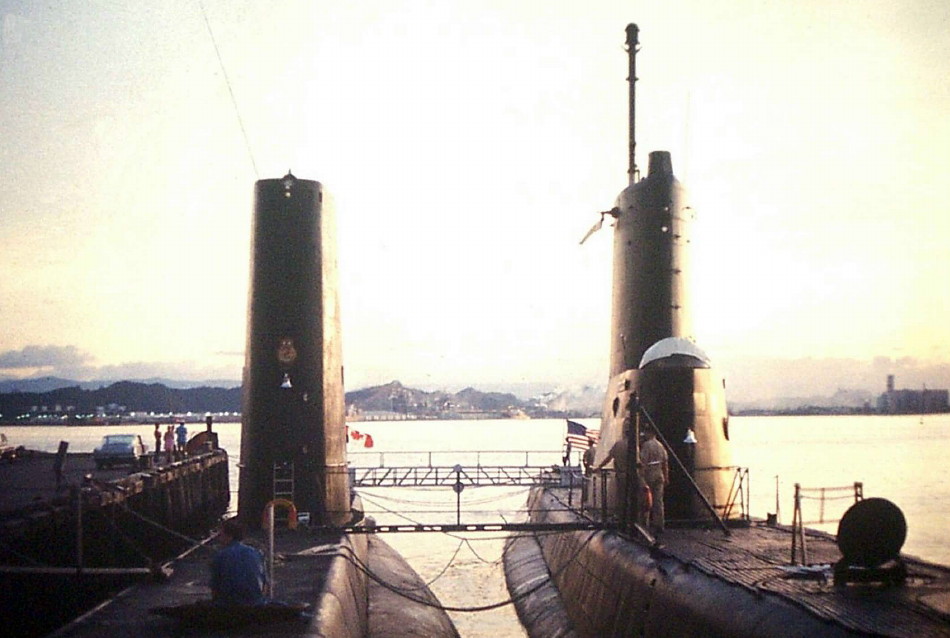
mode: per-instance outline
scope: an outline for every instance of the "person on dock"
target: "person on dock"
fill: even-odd
[[[162,434],[160,428],[160,424],[156,421],[154,430],[155,446],[155,459],[156,465],[159,461],[162,450],[162,440],[163,442]]]
[[[260,605],[266,603],[264,592],[267,582],[263,557],[258,550],[243,543],[244,527],[233,518],[223,523],[218,539],[222,547],[213,558],[211,566],[211,590],[213,603],[221,605]]]
[[[173,430],[173,426],[169,424],[164,434],[164,448],[166,455],[166,463],[172,463],[175,443],[175,435]]]
[[[175,430],[177,445],[177,450],[179,458],[183,458],[185,454],[187,442],[187,428],[184,421],[180,421],[177,428]]]
[[[645,428],[644,439],[640,447],[640,459],[643,479],[652,493],[652,504],[649,512],[648,525],[652,533],[656,534],[661,532],[665,529],[664,488],[669,482],[668,455],[662,444],[657,439],[656,432],[651,428]]]

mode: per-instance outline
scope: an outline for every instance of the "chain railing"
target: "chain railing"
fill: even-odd
[[[845,500],[849,501],[849,505],[863,500],[863,482],[855,482],[848,486],[804,488],[799,483],[795,483],[794,503],[791,546],[791,564],[808,565],[808,558],[804,526],[809,525],[835,523],[841,521],[841,515],[834,518],[827,518],[826,505],[828,501],[838,501]],[[818,501],[818,519],[805,521],[802,510],[802,500]]]

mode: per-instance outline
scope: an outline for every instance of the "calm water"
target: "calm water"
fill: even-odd
[[[921,420],[918,416],[802,417],[733,417],[729,423],[735,464],[750,468],[752,515],[760,517],[776,510],[776,480],[777,476],[781,522],[791,523],[794,483],[807,487],[840,487],[863,481],[865,497],[879,496],[890,499],[902,509],[909,523],[904,552],[930,560],[950,565],[950,545],[943,540],[949,522],[950,479],[944,469],[950,456],[950,415],[927,415]],[[373,434],[373,450],[363,449],[361,441],[350,441],[351,462],[355,465],[385,464],[391,466],[403,464],[406,451],[434,451],[436,465],[471,462],[439,453],[455,450],[537,450],[529,456],[532,464],[558,464],[565,426],[564,420],[492,421],[354,423],[350,428]],[[464,537],[439,534],[388,534],[383,539],[402,553],[447,606],[477,606],[507,599],[500,557],[504,540],[497,534],[469,534]],[[455,495],[450,488],[425,489],[380,489],[363,491],[365,508],[380,522],[393,523],[404,521],[451,522],[455,519]],[[54,452],[60,440],[68,440],[72,452],[91,451],[106,432],[135,432],[152,442],[150,426],[7,427],[3,430],[15,443]],[[463,521],[517,520],[527,492],[518,488],[468,488],[462,493]],[[451,614],[462,636],[522,636],[512,606],[489,612]],[[231,489],[237,490],[240,424],[217,424],[221,442],[231,453]],[[826,518],[838,518],[850,502],[846,500],[827,503]],[[485,465],[524,458],[524,454],[482,459]],[[598,427],[599,419],[581,419],[587,426]],[[818,512],[805,509],[806,520]],[[833,533],[837,524],[823,527]]]

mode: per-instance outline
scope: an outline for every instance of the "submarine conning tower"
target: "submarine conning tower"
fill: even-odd
[[[671,456],[668,486],[664,495],[668,523],[710,521],[710,506],[720,517],[739,515],[726,511],[734,476],[728,440],[728,417],[723,380],[713,368],[707,355],[693,342],[690,292],[689,232],[693,216],[685,188],[675,176],[669,151],[650,152],[647,175],[639,180],[635,157],[635,116],[636,54],[639,48],[637,27],[627,26],[630,97],[629,185],[622,191],[610,213],[614,221],[610,371],[596,461],[600,463],[618,440],[626,439],[631,461],[639,457],[639,441],[634,433],[655,425]],[[607,489],[610,502],[626,525],[637,521],[637,474],[630,472],[626,489]]]
[[[685,189],[673,173],[670,153],[663,151],[651,152],[647,176],[624,190],[615,203],[610,375],[602,426],[603,451],[598,453],[599,460],[621,436],[628,439],[628,448],[638,450],[638,443],[633,443],[631,423],[638,422],[640,431],[649,424],[642,413],[638,421],[636,403],[640,406],[670,446],[670,480],[664,498],[667,522],[671,525],[710,521],[710,515],[696,487],[721,517],[736,516],[739,511],[726,511],[734,476],[728,439],[728,416],[722,377],[713,369],[710,359],[692,340],[692,322],[689,289],[689,227],[692,217]],[[636,512],[639,508],[618,502],[623,492],[611,490],[613,505],[621,512]],[[685,476],[672,457],[679,457],[690,476]],[[633,496],[636,492],[632,487],[625,492]]]
[[[260,526],[268,502],[277,499],[291,501],[299,514],[309,514],[311,525],[337,525],[349,519],[349,489],[346,468],[344,395],[334,211],[330,199],[319,182],[299,179],[289,173],[283,178],[256,181],[252,239],[240,467],[238,515],[249,527]]]
[[[648,173],[644,179],[627,187],[617,199],[614,210],[616,215],[614,237],[610,376],[638,366],[647,349],[665,337],[691,337],[692,326],[686,278],[689,273],[687,246],[689,242],[688,225],[691,210],[687,204],[685,190],[673,173],[671,155],[664,150],[650,153]]]

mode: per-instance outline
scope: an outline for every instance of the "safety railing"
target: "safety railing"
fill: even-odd
[[[350,467],[350,481],[354,488],[369,487],[413,487],[456,486],[550,486],[559,484],[559,479],[548,471],[551,466],[468,466],[457,465],[453,466],[366,467]]]
[[[844,511],[833,515],[829,513],[827,507],[829,501],[848,501],[848,506],[863,499],[863,482],[855,482],[851,485],[835,487],[820,487],[806,488],[797,483],[795,485],[791,548],[791,564],[808,565],[808,560],[805,530],[805,525],[819,525],[839,522]],[[816,503],[818,508],[817,519],[805,520],[802,507],[802,501],[810,501]]]
[[[638,513],[626,511],[634,507],[637,501],[633,496],[625,493],[625,486],[619,484],[615,470],[607,468],[592,469],[587,475],[576,474],[568,481],[572,487],[580,487],[580,502],[578,506],[583,514],[603,521],[623,524],[638,518]],[[750,520],[750,496],[748,468],[733,466],[697,468],[694,473],[724,472],[732,474],[732,482],[725,501],[707,500],[708,504],[722,522],[727,525],[744,524]],[[705,516],[699,515],[695,520],[683,521],[667,521],[672,524],[709,523],[711,516],[711,512]],[[561,486],[566,486],[563,478]],[[573,499],[568,502],[573,506]]]
[[[402,467],[452,467],[456,465],[469,466],[492,466],[523,467],[548,466],[561,463],[561,451],[552,450],[499,450],[495,451],[397,451],[349,452],[347,456],[351,467],[360,468]]]

